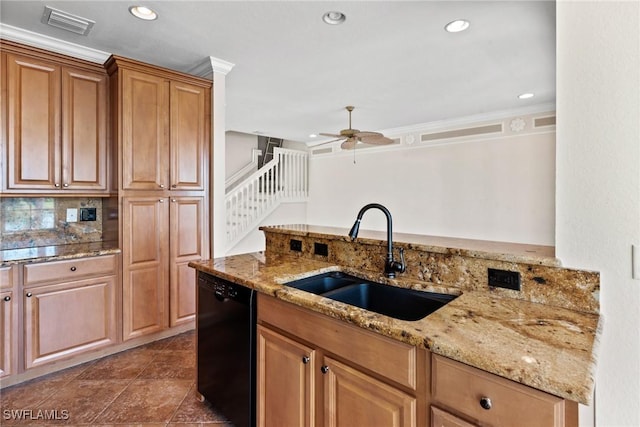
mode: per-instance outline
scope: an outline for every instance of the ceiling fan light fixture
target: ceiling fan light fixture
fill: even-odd
[[[445,26],[445,30],[448,32],[453,33],[461,32],[469,28],[470,24],[470,22],[466,20],[462,19],[458,19],[450,22]]]
[[[151,9],[144,6],[129,6],[129,12],[136,17],[143,20],[150,21],[157,19],[158,17],[157,13]]]
[[[326,13],[325,13],[322,18],[325,23],[331,25],[338,25],[343,23],[346,19],[346,15],[338,11],[330,11]]]

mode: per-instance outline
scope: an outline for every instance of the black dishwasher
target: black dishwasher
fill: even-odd
[[[197,326],[197,391],[237,427],[246,427],[255,426],[256,367],[256,298],[255,291],[232,282],[198,271]]]

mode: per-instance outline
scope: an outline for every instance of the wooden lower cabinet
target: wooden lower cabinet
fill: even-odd
[[[122,198],[122,216],[123,236],[122,240],[123,262],[123,340],[151,333],[195,320],[195,301],[196,287],[195,270],[187,266],[190,261],[208,258],[205,197],[199,196],[134,196]]]
[[[116,343],[116,275],[107,277],[90,279],[60,284],[31,287],[24,290],[24,359],[26,369],[78,354],[82,352],[108,346]]]
[[[431,409],[431,427],[477,427],[445,411],[441,410],[436,407],[432,406]]]
[[[259,427],[274,426],[293,426],[308,427],[314,425],[315,415],[315,408],[314,404],[315,388],[314,374],[316,370],[316,364],[315,351],[309,347],[262,326],[258,326],[257,338],[258,356],[257,381],[259,392],[257,423]]]
[[[14,373],[16,369],[15,362],[15,335],[17,331],[17,325],[13,318],[16,311],[14,295],[12,291],[0,291],[0,330],[2,334],[0,341],[0,377],[8,376]]]
[[[333,426],[370,426],[403,427],[416,426],[416,409],[417,401],[416,397],[409,395],[346,364],[325,356],[320,371],[323,375],[324,413],[324,425]]]
[[[127,340],[145,334],[160,331],[168,326],[168,240],[169,203],[167,197],[144,196],[123,198],[122,209],[122,219],[125,230],[122,241],[123,261],[123,339]]]
[[[258,339],[257,424],[261,427],[298,426],[356,426],[387,427],[424,425],[428,416],[425,405],[419,409],[418,400],[424,400],[426,381],[417,381],[416,360],[422,361],[427,352],[423,350],[418,358],[409,346],[316,313],[311,312],[260,294],[258,298]],[[377,373],[381,371],[397,375],[396,380]],[[396,364],[380,358],[380,354],[388,355]]]

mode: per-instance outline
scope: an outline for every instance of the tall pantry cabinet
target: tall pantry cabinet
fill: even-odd
[[[123,281],[123,340],[154,332],[193,320],[195,315],[195,271],[186,265],[190,260],[209,258],[207,197],[211,112],[211,82],[197,77],[164,69],[113,55],[105,64],[110,78],[113,134],[117,151],[112,154],[118,159],[117,185],[120,203],[120,238],[122,253]]]

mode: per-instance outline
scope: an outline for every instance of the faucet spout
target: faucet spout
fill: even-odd
[[[385,215],[387,222],[387,254],[384,271],[387,278],[394,278],[396,272],[404,272],[406,268],[404,260],[404,252],[402,248],[400,250],[400,254],[401,258],[400,262],[394,261],[392,235],[392,217],[390,211],[382,205],[377,203],[372,203],[364,206],[359,212],[356,220],[349,233],[349,236],[353,242],[357,237],[359,230],[360,223],[365,212],[373,208],[381,210]]]

